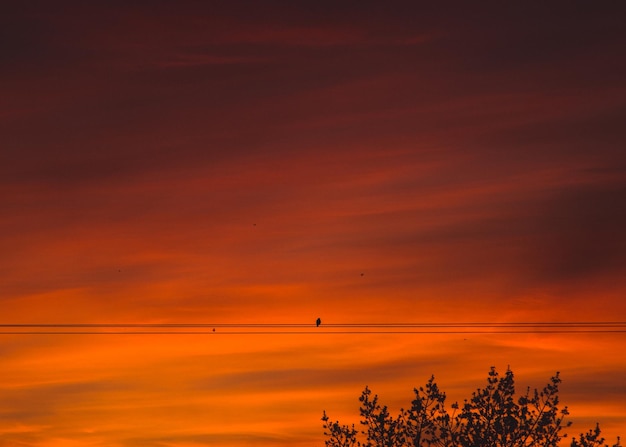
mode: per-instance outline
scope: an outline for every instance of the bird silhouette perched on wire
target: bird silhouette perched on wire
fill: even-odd
[[[319,327],[321,323],[321,318],[317,318],[316,323],[316,327]]]

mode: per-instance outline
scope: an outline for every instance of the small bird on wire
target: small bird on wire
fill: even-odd
[[[319,327],[321,323],[321,318],[318,317],[316,321],[316,327]]]

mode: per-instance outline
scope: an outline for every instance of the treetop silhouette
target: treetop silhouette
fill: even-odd
[[[386,406],[380,404],[376,395],[366,386],[359,399],[362,430],[358,430],[354,425],[345,425],[330,420],[325,411],[322,416],[326,447],[557,447],[568,434],[562,433],[564,428],[571,426],[571,421],[564,421],[569,414],[567,407],[560,407],[558,394],[561,381],[558,371],[541,390],[527,388],[525,394],[516,398],[513,372],[509,369],[501,377],[493,366],[488,374],[487,385],[474,391],[470,399],[466,399],[462,405],[455,403],[446,408],[446,394],[440,390],[433,375],[423,387],[414,389],[414,399],[408,409],[401,409],[396,417],[392,416]],[[595,428],[571,440],[570,447],[608,447],[601,436],[600,428],[597,424]],[[620,447],[619,437],[613,447]]]

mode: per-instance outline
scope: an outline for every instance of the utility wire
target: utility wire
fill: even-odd
[[[0,324],[0,328],[63,328],[67,327],[80,328],[105,328],[128,327],[138,328],[199,327],[205,328],[220,327],[242,328],[247,327],[285,328],[292,327],[314,327],[316,323],[5,323]],[[626,328],[626,321],[597,321],[583,322],[570,321],[568,322],[449,322],[407,323],[325,323],[320,327],[341,327],[345,328],[356,327],[372,328],[377,327],[522,327],[526,326],[551,327],[571,326],[576,327],[598,327],[613,326]]]
[[[361,334],[445,334],[536,333],[626,333],[626,321],[591,321],[583,322],[569,321],[567,322],[444,322],[422,323],[332,323],[324,324],[319,327],[312,323],[171,323],[76,323],[0,324],[0,335],[168,335],[322,335]]]
[[[6,331],[0,332],[0,335],[209,335],[213,336],[224,335],[338,335],[363,334],[475,334],[543,334],[584,333],[589,334],[596,333],[621,333],[626,334],[626,329],[624,330],[556,330],[536,331],[532,330],[506,331],[499,330],[495,331],[478,331],[474,330],[454,331],[317,331],[233,331],[223,332],[201,331]]]

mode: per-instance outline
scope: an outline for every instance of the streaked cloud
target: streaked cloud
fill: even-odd
[[[291,2],[207,4],[200,2],[96,5],[72,1],[34,8],[18,3],[6,7],[1,19],[0,194],[0,323],[307,323],[322,317],[321,333],[301,335],[164,335],[0,335],[0,403],[0,440],[12,446],[183,446],[214,445],[313,446],[322,443],[321,410],[347,422],[358,422],[358,395],[366,384],[395,410],[410,403],[411,390],[434,375],[451,400],[462,399],[482,384],[491,365],[515,371],[519,387],[541,386],[558,370],[564,379],[562,401],[571,408],[576,431],[584,431],[599,420],[612,441],[626,421],[620,351],[625,344],[622,333],[324,334],[324,325],[337,323],[598,321],[623,320],[624,311],[624,119],[623,12],[617,5],[601,4],[437,5],[336,4],[322,1],[306,6]]]

